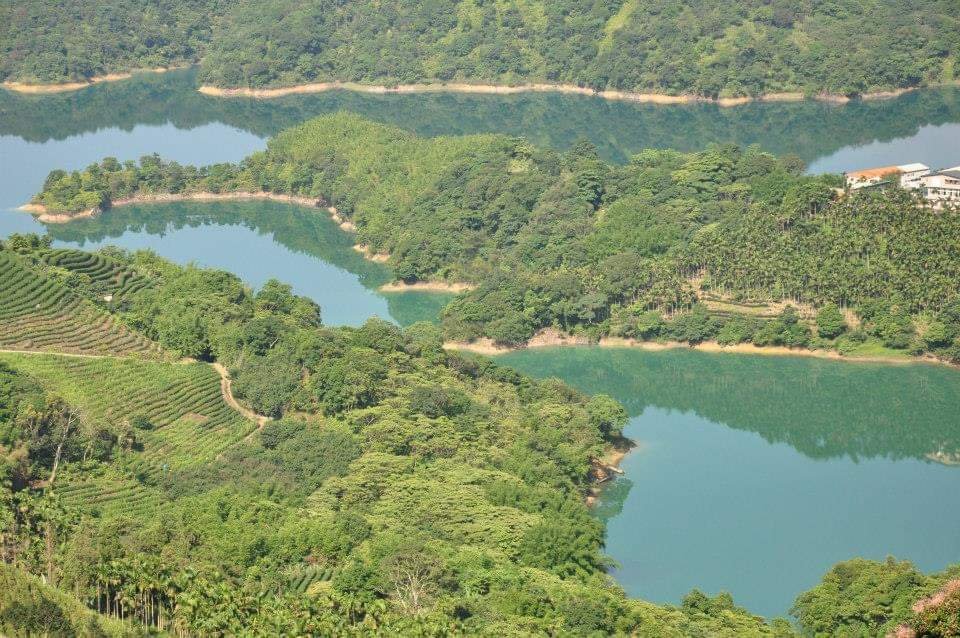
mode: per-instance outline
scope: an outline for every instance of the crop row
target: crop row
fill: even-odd
[[[236,412],[222,398],[219,375],[209,366],[201,363],[168,363],[131,358],[83,358],[42,355],[0,353],[0,359],[34,377],[50,391],[78,409],[86,425],[104,427],[120,433],[140,423],[134,417],[143,416],[149,424],[146,428],[131,430],[139,446],[118,456],[114,463],[123,476],[157,478],[166,471],[191,467],[213,460],[225,449],[239,441],[257,426]],[[123,511],[153,502],[154,490],[133,480],[117,483],[92,480],[69,483],[57,489],[75,504],[103,511],[119,507]]]
[[[48,252],[44,257],[46,263],[73,271],[88,276],[92,282],[99,284],[106,293],[112,294],[114,298],[120,298],[126,295],[132,294],[146,287],[149,283],[147,279],[137,274],[115,259],[100,254],[72,249],[58,249]]]
[[[39,275],[17,257],[6,251],[0,251],[0,348],[31,350],[42,350],[89,354],[108,354],[157,353],[157,348],[150,341],[119,323],[110,316],[75,295],[61,283]]]
[[[329,567],[324,567],[314,566],[308,568],[301,574],[294,575],[289,582],[290,589],[303,594],[314,582],[324,582],[330,580],[333,575],[333,568]]]
[[[57,488],[62,501],[67,507],[79,509],[88,514],[120,514],[131,515],[144,514],[162,503],[163,498],[158,489],[142,485],[132,479],[120,480],[114,478],[109,480],[101,478],[87,481],[70,483]]]

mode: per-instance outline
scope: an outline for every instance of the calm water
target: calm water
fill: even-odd
[[[797,594],[815,584],[833,563],[858,555],[879,559],[891,554],[910,559],[925,570],[935,570],[960,559],[960,508],[955,506],[960,488],[960,468],[931,461],[926,456],[942,451],[960,452],[960,373],[928,365],[884,366],[796,358],[720,355],[688,351],[646,352],[622,349],[569,348],[533,350],[501,356],[498,360],[530,374],[558,377],[587,392],[605,392],[625,403],[631,418],[626,433],[638,446],[624,461],[625,476],[606,491],[598,510],[608,523],[608,551],[622,566],[614,573],[630,594],[657,601],[674,603],[695,586],[710,592],[730,590],[739,603],[765,616],[784,614]]]
[[[818,170],[839,170],[879,161],[903,163],[907,157],[936,166],[960,164],[960,91],[957,87],[911,93],[894,100],[863,102],[840,106],[817,102],[753,104],[727,109],[708,104],[669,106],[604,101],[593,97],[542,93],[503,96],[438,94],[406,95],[367,95],[345,92],[293,96],[272,100],[222,99],[203,96],[195,91],[195,71],[189,70],[158,75],[146,74],[129,81],[104,84],[77,92],[47,96],[20,96],[0,89],[0,135],[33,142],[68,141],[66,148],[84,146],[90,150],[80,157],[97,158],[114,148],[114,154],[153,152],[198,161],[240,158],[261,139],[318,114],[346,110],[428,135],[497,132],[526,137],[538,144],[564,149],[580,138],[590,138],[608,160],[623,161],[641,149],[654,147],[696,151],[713,142],[759,145],[777,154],[795,153]],[[194,142],[187,156],[174,155]],[[79,156],[68,151],[64,163]]]
[[[960,470],[927,460],[930,453],[960,451],[960,373],[927,366],[883,367],[783,358],[581,349],[529,351],[504,357],[505,361],[536,376],[559,376],[587,391],[608,393],[626,403],[632,417],[628,432],[640,445],[623,463],[628,475],[610,486],[598,511],[608,522],[610,554],[621,564],[615,575],[631,594],[662,602],[677,602],[690,588],[731,591],[739,603],[765,615],[785,614],[796,594],[814,584],[832,563],[849,557],[897,555],[932,571],[960,558],[960,509],[955,506]],[[536,143],[564,149],[582,136],[592,140],[607,159],[621,162],[646,146],[696,150],[711,142],[756,143],[773,152],[798,154],[814,172],[913,161],[939,166],[960,164],[960,88],[919,92],[891,101],[836,106],[818,103],[756,104],[727,110],[708,105],[662,107],[606,102],[589,97],[540,94],[505,96],[366,96],[342,92],[269,101],[211,99],[195,93],[193,71],[141,77],[59,96],[23,97],[0,91],[0,238],[14,232],[49,232],[60,246],[150,248],[173,260],[229,269],[255,287],[274,276],[321,303],[326,324],[357,324],[374,315],[405,323],[436,316],[447,298],[439,294],[381,294],[376,289],[391,278],[387,268],[364,260],[350,248],[352,241],[324,215],[299,208],[266,202],[151,205],[118,209],[96,219],[46,227],[12,209],[28,200],[52,168],[80,168],[107,155],[130,160],[152,151],[187,164],[235,161],[264,146],[266,136],[319,113],[349,110],[428,135],[494,131],[526,136]]]

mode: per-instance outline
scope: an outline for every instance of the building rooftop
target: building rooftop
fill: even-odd
[[[914,172],[918,171],[929,170],[929,168],[927,165],[920,163],[911,163],[909,164],[901,165],[896,168],[900,169],[903,172]]]
[[[868,179],[893,174],[897,174],[902,172],[902,167],[894,166],[886,166],[888,167],[883,167],[859,170],[857,171],[850,171],[846,173],[846,177],[857,179]]]

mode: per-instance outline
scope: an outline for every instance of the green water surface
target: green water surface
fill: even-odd
[[[710,354],[687,350],[657,352],[583,347],[529,350],[498,357],[498,361],[535,376],[560,378],[585,392],[604,392],[623,402],[631,418],[625,433],[638,444],[623,462],[625,476],[607,487],[596,512],[607,521],[608,551],[621,565],[613,573],[630,594],[660,602],[675,602],[695,586],[711,593],[726,590],[753,612],[769,616],[785,614],[796,594],[814,585],[835,562],[857,556],[881,559],[891,554],[914,561],[921,569],[936,570],[960,559],[960,468],[934,459],[960,459],[960,372],[927,364],[885,365],[754,355]]]
[[[639,445],[623,464],[627,475],[609,486],[597,512],[608,523],[608,552],[621,566],[613,572],[630,594],[664,602],[677,602],[690,588],[731,591],[739,603],[762,615],[785,614],[796,594],[814,584],[832,563],[855,556],[897,555],[931,571],[960,560],[960,468],[933,461],[956,453],[960,442],[960,372],[928,365],[888,366],[677,351],[654,353],[625,350],[528,350],[502,359],[535,376],[558,376],[586,391],[610,393],[626,405],[632,417],[627,432]],[[404,323],[436,318],[448,296],[418,293],[382,294],[376,288],[392,278],[388,267],[363,260],[351,247],[353,241],[321,212],[272,202],[184,203],[120,208],[94,219],[47,227],[12,209],[29,200],[53,168],[77,169],[109,155],[125,160],[156,152],[169,159],[196,164],[235,161],[264,146],[266,137],[314,115],[345,109],[429,135],[496,131],[529,138],[533,143],[564,149],[580,138],[593,140],[604,157],[620,163],[647,146],[697,150],[710,143],[757,144],[772,152],[797,154],[816,172],[917,161],[936,166],[960,164],[960,88],[919,91],[894,100],[838,106],[820,103],[757,104],[725,109],[705,104],[663,107],[564,95],[364,95],[342,92],[264,100],[208,98],[196,92],[194,71],[177,71],[51,96],[22,96],[0,90],[0,239],[14,232],[50,232],[57,244],[92,248],[112,244],[132,249],[149,248],[179,263],[194,262],[235,272],[254,288],[274,276],[320,303],[326,324],[357,324],[374,315]]]

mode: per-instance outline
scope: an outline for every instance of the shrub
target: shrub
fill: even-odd
[[[835,338],[844,332],[847,327],[842,312],[835,304],[829,303],[823,306],[819,311],[816,319],[817,331],[819,336],[829,339]]]

